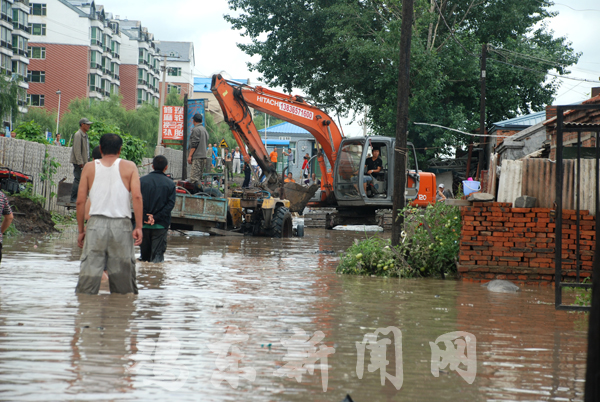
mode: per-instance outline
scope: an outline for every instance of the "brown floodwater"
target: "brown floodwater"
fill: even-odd
[[[0,401],[86,400],[137,401],[341,401],[349,393],[355,402],[393,401],[583,401],[587,339],[587,316],[554,310],[552,289],[527,287],[517,294],[495,294],[476,284],[450,280],[406,280],[336,275],[337,254],[366,234],[308,229],[304,238],[276,239],[237,237],[170,236],[165,264],[137,263],[139,295],[109,295],[106,285],[99,296],[75,295],[80,253],[74,233],[48,238],[7,238],[4,242],[4,257],[0,267]],[[469,332],[477,350],[464,356],[476,359],[476,376],[470,385],[459,373],[469,366],[449,364],[435,377],[432,373],[432,355],[437,337],[455,331]],[[361,377],[357,373],[358,352],[367,334],[392,326],[402,333],[380,334],[378,339],[389,339],[383,366],[377,366],[377,350],[366,349]],[[401,373],[402,381],[391,384]]]

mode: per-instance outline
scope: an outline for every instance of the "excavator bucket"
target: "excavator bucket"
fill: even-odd
[[[312,197],[319,188],[319,184],[314,184],[308,187],[303,186],[299,184],[290,182],[284,184],[284,198],[290,201],[290,205],[289,210],[292,212],[296,212],[301,213],[304,209],[307,204]]]

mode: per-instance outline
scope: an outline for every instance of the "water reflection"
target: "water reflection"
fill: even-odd
[[[582,400],[587,327],[578,315],[554,311],[552,289],[527,288],[518,294],[495,294],[476,284],[435,280],[405,280],[343,276],[335,274],[338,253],[365,233],[308,230],[305,239],[269,239],[246,237],[171,237],[165,264],[138,263],[139,295],[74,295],[80,255],[73,236],[42,240],[30,238],[5,239],[5,257],[0,268],[0,399],[170,400],[341,401],[348,392],[356,401],[525,400]],[[391,326],[402,331],[403,384],[399,391],[388,380],[382,387],[379,371],[368,371],[371,356],[367,351],[362,379],[357,377],[357,342],[362,342],[366,334]],[[477,337],[477,376],[472,386],[447,366],[436,379],[431,373],[431,349],[429,344],[445,333],[464,330]],[[301,383],[287,376],[273,375],[289,362],[289,351],[281,341],[293,337],[295,327],[312,336],[317,330],[325,334],[321,344],[336,351],[328,357],[328,392],[322,392],[321,370],[303,371]],[[229,358],[240,357],[238,368],[254,368],[256,379],[240,378],[236,390],[226,383],[216,389],[210,381],[218,370],[218,355],[211,346],[223,341],[235,325],[247,338]],[[388,373],[394,375],[393,345],[387,346]],[[142,368],[132,370],[132,366],[143,356],[150,357]],[[185,381],[176,382],[181,373],[186,373]]]
[[[71,365],[74,378],[70,382],[67,392],[75,394],[89,394],[106,397],[112,393],[125,393],[132,389],[132,379],[128,370],[131,364],[129,357],[136,349],[136,337],[131,330],[131,322],[134,317],[135,307],[135,295],[102,294],[98,296],[92,295],[77,294],[78,305],[71,345],[72,350]]]

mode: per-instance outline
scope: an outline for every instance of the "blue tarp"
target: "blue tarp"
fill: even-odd
[[[289,145],[290,141],[288,140],[270,139],[267,138],[267,141],[266,145]],[[262,142],[265,143],[265,141],[263,138]]]

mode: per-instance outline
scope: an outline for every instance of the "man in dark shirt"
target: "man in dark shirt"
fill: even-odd
[[[171,212],[175,204],[176,194],[175,186],[174,182],[165,175],[168,165],[167,158],[162,155],[158,155],[153,160],[152,164],[154,171],[140,179],[143,202],[143,208],[144,224],[142,229],[143,235],[141,247],[141,260],[152,262],[163,262],[165,253],[167,246],[167,235],[171,220]]]
[[[372,158],[368,158],[365,165],[367,170],[364,176],[364,190],[366,194],[367,188],[367,183],[373,181],[373,175],[377,175],[382,169],[382,161],[379,157],[380,152],[379,149],[373,149],[372,154]]]

